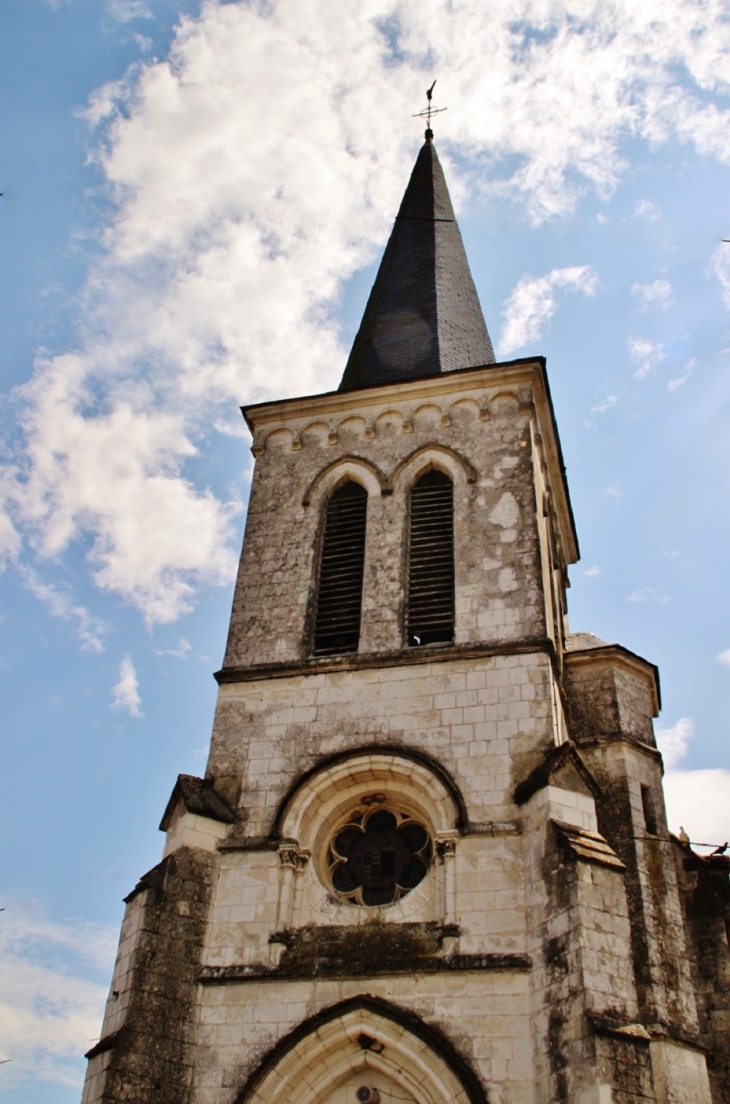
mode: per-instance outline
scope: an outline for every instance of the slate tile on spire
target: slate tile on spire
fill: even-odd
[[[428,376],[496,362],[438,156],[429,135],[418,156],[344,372],[340,390],[348,390]]]

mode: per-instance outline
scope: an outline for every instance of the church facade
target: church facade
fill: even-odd
[[[162,861],[130,893],[101,1038],[90,1052],[83,1104],[452,1104],[728,1104],[730,1100],[730,864],[724,856],[703,858],[668,833],[652,720],[660,706],[657,668],[627,649],[566,628],[567,568],[579,558],[576,533],[543,358],[496,363],[430,131],[426,133],[338,392],[247,407],[256,462],[206,777],[179,776],[162,821],[166,839]]]

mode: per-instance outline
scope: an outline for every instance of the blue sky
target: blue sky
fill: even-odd
[[[665,753],[671,826],[709,843],[730,837],[727,713],[730,702],[730,635],[726,580],[730,522],[730,264],[728,191],[730,66],[728,4],[718,0],[580,4],[508,0],[488,6],[416,0],[284,0],[268,5],[161,0],[8,0],[0,14],[2,151],[0,157],[2,423],[0,544],[5,564],[0,622],[0,677],[4,700],[0,1027],[2,1104],[63,1104],[78,1100],[84,1052],[96,1037],[125,894],[160,855],[159,820],[178,771],[203,772],[252,463],[239,404],[336,387],[422,133],[415,113],[434,75],[442,106],[435,133],[490,332],[502,358],[546,354],[582,551],[569,594],[571,626],[623,644],[660,665],[664,705],[658,728]]]

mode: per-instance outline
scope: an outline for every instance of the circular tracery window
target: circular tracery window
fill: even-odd
[[[329,870],[331,884],[338,896],[352,903],[370,906],[386,905],[397,901],[420,883],[426,875],[432,856],[431,838],[425,827],[404,811],[381,809],[354,813],[335,834],[330,845]]]

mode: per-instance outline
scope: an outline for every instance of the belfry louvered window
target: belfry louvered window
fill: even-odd
[[[313,654],[338,654],[357,650],[360,632],[367,507],[367,492],[358,483],[348,481],[330,496],[326,506],[319,572]]]
[[[454,608],[453,484],[447,476],[433,469],[423,476],[410,491],[408,588],[407,609],[407,635],[409,647],[452,642],[454,635]]]

